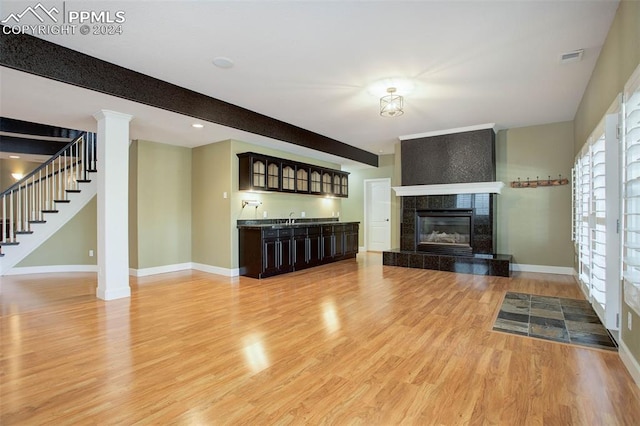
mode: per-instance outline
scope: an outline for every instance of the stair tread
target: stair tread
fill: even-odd
[[[0,242],[0,246],[8,246],[17,245],[20,243],[16,241],[17,242]]]
[[[68,193],[80,193],[81,191],[82,190],[72,189],[66,189],[65,191]]]
[[[42,210],[43,213],[57,213],[60,211],[58,210]]]
[[[54,200],[54,202],[59,203],[70,203],[70,200]]]
[[[46,220],[29,220],[31,221],[27,221],[30,223],[46,223]]]
[[[79,180],[81,179],[77,180],[76,181],[76,182],[83,183],[90,183],[91,181],[92,180],[83,179]]]
[[[18,235],[29,234],[33,234],[33,231],[16,231],[15,234]]]
[[[96,173],[97,171],[97,169],[87,169],[86,172]]]

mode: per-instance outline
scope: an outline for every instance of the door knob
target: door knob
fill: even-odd
[[[389,220],[387,217],[386,221],[388,222]]]

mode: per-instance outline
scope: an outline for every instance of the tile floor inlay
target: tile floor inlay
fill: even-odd
[[[610,350],[617,350],[617,345],[607,330],[601,323],[597,315],[588,301],[582,300],[543,296],[521,293],[507,292],[500,310],[494,324],[493,330],[554,341]]]

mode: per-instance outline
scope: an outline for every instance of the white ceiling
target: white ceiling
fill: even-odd
[[[41,36],[49,41],[255,111],[375,153],[392,153],[399,136],[492,122],[500,129],[572,120],[616,11],[617,0],[441,1],[184,1],[66,2],[65,7],[126,12],[122,35],[59,35]],[[192,147],[233,138],[345,164],[352,162],[209,123],[202,131],[191,128],[191,118],[7,69],[1,68],[0,114],[7,117],[95,131],[92,113],[105,108],[133,114],[131,137]],[[395,118],[379,117],[379,98],[391,84],[405,97],[405,114]],[[20,12],[35,1],[2,1],[2,20],[11,12]],[[560,54],[584,48],[583,61],[561,65]],[[211,64],[214,56],[230,57],[236,65],[230,69],[220,69]]]

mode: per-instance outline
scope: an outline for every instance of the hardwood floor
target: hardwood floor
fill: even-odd
[[[270,279],[229,278],[193,271],[189,271],[132,279],[132,298],[106,302],[95,299],[96,274],[59,274],[2,277],[2,339],[0,424],[198,424],[417,424],[424,425],[493,424],[516,425],[636,425],[640,416],[640,393],[616,353],[495,332],[490,329],[506,290],[581,299],[580,291],[569,276],[523,273],[511,278],[476,276],[382,266],[380,254],[359,254],[357,261],[345,261]]]

